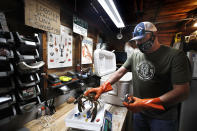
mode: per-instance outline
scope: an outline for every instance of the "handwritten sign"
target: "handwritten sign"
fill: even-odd
[[[47,3],[47,1],[43,0],[25,0],[25,24],[29,26],[50,32],[56,34],[60,34],[60,8],[56,6],[55,8],[52,4]]]

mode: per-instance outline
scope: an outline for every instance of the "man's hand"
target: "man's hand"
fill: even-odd
[[[88,93],[96,93],[95,98],[96,101],[100,96],[101,94],[108,91],[113,90],[112,86],[111,86],[110,82],[106,81],[106,82],[101,85],[101,86],[97,88],[93,88],[86,91],[84,95],[87,96],[90,94]]]
[[[152,109],[161,110],[165,110],[160,99],[160,98],[144,99],[142,99],[135,97],[131,98],[127,98],[129,99],[133,99],[134,102],[132,103],[123,102],[123,106],[124,105],[130,110],[135,113],[138,112],[143,111],[141,110]]]

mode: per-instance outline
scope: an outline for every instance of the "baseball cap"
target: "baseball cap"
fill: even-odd
[[[140,23],[134,28],[133,37],[130,41],[137,40],[141,39],[145,37],[145,33],[148,32],[156,32],[157,30],[157,29],[153,23],[149,22],[142,22]]]

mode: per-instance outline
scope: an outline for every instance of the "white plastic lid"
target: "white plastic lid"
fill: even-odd
[[[118,81],[123,82],[125,82],[133,80],[132,79],[132,72],[128,72]],[[110,75],[106,75],[101,78],[102,81],[105,81],[109,79],[109,77],[113,74],[108,74]]]
[[[102,76],[107,75],[105,74],[109,74],[115,71],[116,71],[116,59],[115,54],[109,51],[105,50],[98,49],[94,51],[94,61],[95,73],[96,75],[101,77]]]

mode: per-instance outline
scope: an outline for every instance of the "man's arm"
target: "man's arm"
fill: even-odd
[[[173,90],[170,91],[161,96],[160,97],[161,101],[165,104],[163,105],[167,105],[167,106],[175,104],[180,102],[184,100],[188,97],[189,93],[189,82],[179,85],[173,85]]]
[[[88,96],[88,94],[93,92],[96,93],[95,98],[96,99],[98,99],[103,92],[106,92],[114,89],[112,87],[111,85],[118,81],[127,71],[128,70],[124,67],[122,67],[119,69],[110,76],[110,78],[99,87],[98,88],[94,88],[90,89],[83,94],[86,96]]]
[[[128,70],[124,67],[122,67],[124,66],[120,67],[117,71],[112,74],[108,80],[111,84],[111,85],[118,81],[123,75],[124,77],[124,74],[126,74]]]
[[[187,98],[189,94],[189,83],[183,83],[185,84],[177,85],[173,85],[173,90],[170,91],[166,93],[158,98],[142,99],[135,97],[131,98],[135,101],[133,103],[129,103],[123,102],[123,104],[127,107],[133,112],[139,112],[145,109],[152,109],[165,110],[164,106],[165,107],[168,107],[172,105],[180,102]]]

